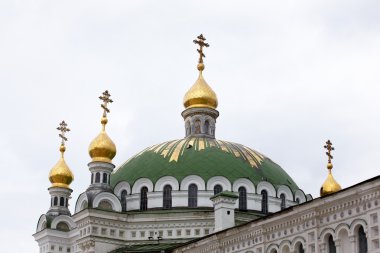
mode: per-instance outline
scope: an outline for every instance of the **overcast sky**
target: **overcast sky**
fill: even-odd
[[[68,135],[66,160],[75,175],[72,198],[70,202],[72,212],[78,195],[88,187],[90,178],[87,164],[90,160],[87,149],[90,142],[99,132],[101,112],[98,97],[106,88],[111,92],[113,101],[107,131],[116,144],[118,152],[114,160],[116,166],[147,146],[184,137],[184,124],[181,116],[183,95],[197,79],[197,61],[196,46],[191,41],[202,32],[211,46],[206,49],[204,77],[218,95],[220,116],[217,123],[216,135],[218,139],[241,143],[263,153],[282,166],[304,191],[318,197],[320,187],[327,175],[324,143],[329,137],[335,146],[333,175],[343,188],[378,175],[380,160],[380,121],[379,117],[380,99],[380,1],[126,1],[34,1],[0,0],[0,83],[1,87],[0,164],[2,179],[0,186],[0,224],[1,252],[38,252],[38,247],[33,238],[39,216],[47,211],[50,203],[48,173],[59,157],[58,123],[64,119],[72,130]]]

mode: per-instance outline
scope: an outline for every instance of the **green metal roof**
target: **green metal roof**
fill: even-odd
[[[218,176],[222,176],[227,178],[232,183],[239,178],[246,178],[252,181],[256,185],[261,181],[265,180],[271,183],[275,186],[282,185],[287,185],[294,191],[299,188],[292,179],[281,167],[265,156],[243,145],[209,138],[189,138],[171,141],[152,146],[144,150],[131,158],[115,170],[111,177],[111,185],[114,186],[122,181],[126,181],[132,185],[138,178],[148,178],[154,183],[160,178],[164,176],[172,176],[180,182],[185,177],[191,175],[198,175],[207,182],[211,177]]]
[[[161,243],[155,242],[157,243],[146,244],[134,245],[123,247],[113,251],[109,252],[110,253],[128,253],[137,252],[152,253],[169,252],[169,249],[173,248],[182,244],[184,243]]]

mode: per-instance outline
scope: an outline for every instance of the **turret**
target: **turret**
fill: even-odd
[[[197,68],[199,72],[198,78],[192,87],[187,92],[184,97],[183,102],[185,109],[182,113],[182,115],[185,121],[185,136],[188,137],[193,136],[215,138],[215,128],[216,120],[220,113],[216,109],[218,105],[218,100],[216,94],[203,78],[203,71],[205,67],[203,60],[204,55],[203,51],[203,47],[209,47],[209,43],[205,43],[205,39],[202,34],[193,41],[201,47],[197,50],[200,54]]]
[[[112,188],[110,185],[110,177],[112,172],[115,167],[112,161],[116,154],[116,147],[114,143],[108,135],[107,135],[105,127],[108,122],[107,115],[110,111],[108,107],[108,103],[112,103],[109,92],[107,90],[99,97],[103,102],[100,107],[103,109],[103,114],[101,120],[101,124],[102,126],[101,131],[95,139],[90,143],[89,150],[89,154],[92,160],[88,165],[89,169],[91,173],[91,183],[87,191],[97,193],[102,191],[106,191],[111,192]]]
[[[66,151],[65,142],[68,139],[65,137],[65,133],[70,131],[65,122],[66,121],[62,121],[57,129],[61,132],[59,135],[62,140],[61,142],[60,149],[61,156],[59,160],[55,166],[51,170],[49,174],[49,179],[52,184],[52,186],[48,189],[51,196],[51,203],[50,208],[47,213],[51,215],[62,215],[60,214],[70,215],[70,212],[68,208],[68,201],[72,192],[72,190],[68,187],[74,178],[73,174],[68,166],[65,161],[64,156],[64,152]]]
[[[322,197],[332,193],[334,193],[341,190],[341,187],[334,178],[331,172],[331,171],[333,167],[331,160],[334,157],[331,155],[331,151],[335,150],[334,149],[330,140],[329,140],[325,143],[327,144],[323,147],[327,149],[326,155],[328,156],[328,162],[327,164],[328,174],[327,178],[323,184],[320,190],[320,196]]]

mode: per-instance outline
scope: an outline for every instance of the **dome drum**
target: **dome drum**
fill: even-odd
[[[269,213],[280,211],[282,208],[292,206],[306,201],[306,197],[301,190],[292,191],[287,185],[280,185],[276,187],[267,181],[260,181],[256,185],[251,181],[245,178],[239,178],[232,182],[224,176],[215,176],[206,181],[202,178],[196,175],[190,175],[179,181],[172,177],[165,183],[168,177],[164,176],[154,183],[148,178],[141,178],[137,180],[131,186],[125,181],[118,183],[114,188],[114,193],[122,203],[126,203],[125,211],[141,211],[163,209],[178,209],[189,208],[189,190],[192,185],[196,185],[197,191],[197,202],[196,207],[205,210],[214,207],[210,198],[216,194],[215,190],[218,185],[222,191],[230,191],[233,187],[233,191],[240,199],[245,198],[245,207],[242,207],[242,202],[237,201],[234,206],[235,210],[262,212],[263,198],[263,191],[267,192],[267,209]],[[165,188],[169,186],[171,190],[171,200],[170,208],[164,208]],[[147,188],[146,197],[146,209],[141,210],[141,193],[143,188]],[[300,202],[296,202],[294,196],[298,196]],[[244,188],[245,196],[241,195],[242,188]],[[285,192],[286,192],[284,201],[281,195]],[[120,193],[124,191],[128,193],[125,195]]]
[[[216,120],[219,115],[219,113],[217,110],[208,108],[190,108],[182,111],[182,116],[185,122],[185,136],[187,137],[191,136],[204,137],[215,138],[215,130]]]

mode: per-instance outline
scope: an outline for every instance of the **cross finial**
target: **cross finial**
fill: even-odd
[[[60,131],[59,136],[61,139],[61,146],[64,146],[65,145],[65,141],[67,141],[68,140],[66,136],[65,137],[66,132],[69,132],[70,130],[71,129],[67,128],[67,123],[64,121],[63,121],[58,125],[60,126],[56,129]]]
[[[107,90],[102,93],[102,94],[103,95],[98,98],[103,101],[103,104],[101,104],[101,108],[102,107],[104,111],[103,112],[103,117],[105,118],[107,117],[107,113],[111,112],[110,111],[107,106],[109,102],[110,103],[111,103],[114,101],[110,99],[110,95],[111,96],[108,91],[109,90]]]
[[[203,47],[209,47],[209,44],[207,43],[205,43],[206,38],[204,38],[203,34],[201,34],[196,38],[199,40],[193,40],[194,43],[199,45],[200,48],[198,49],[197,50],[199,54],[199,62],[197,63],[202,64],[203,64],[203,59],[205,56],[203,52]]]
[[[331,164],[331,159],[333,159],[333,156],[331,155],[331,151],[335,150],[334,149],[330,140],[326,141],[326,146],[325,144],[324,148],[327,149],[326,155],[328,156],[328,163]]]

